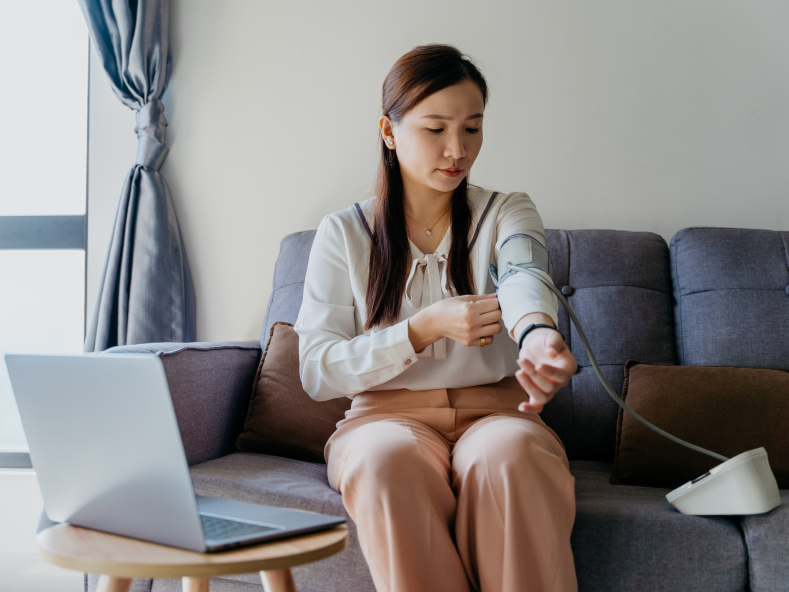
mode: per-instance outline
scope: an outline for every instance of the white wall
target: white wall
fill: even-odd
[[[95,51],[91,48],[90,57],[89,80],[88,161],[88,208],[87,327],[90,323],[113,226],[118,202],[126,173],[135,161],[137,149],[136,120],[134,112],[122,105],[112,91]]]
[[[668,241],[678,229],[695,225],[789,229],[789,35],[789,2],[725,0],[684,2],[609,0],[454,2],[404,0],[395,4],[363,0],[295,2],[173,0],[173,77],[165,98],[170,153],[163,172],[172,190],[197,285],[199,340],[256,339],[263,320],[280,240],[288,233],[316,227],[323,216],[367,197],[373,182],[381,82],[395,60],[415,45],[432,42],[453,43],[476,59],[492,87],[485,123],[485,145],[471,177],[474,182],[499,191],[526,190],[536,202],[547,228],[607,228],[658,232]],[[134,119],[109,91],[93,88],[107,82],[93,70],[91,91],[90,200],[91,226],[89,300],[92,304],[123,175],[134,159]]]

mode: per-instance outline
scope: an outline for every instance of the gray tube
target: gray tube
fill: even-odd
[[[550,282],[533,270],[506,263],[507,269],[525,273],[534,276],[546,285],[558,298],[568,312],[578,332],[591,363],[598,378],[608,393],[622,409],[642,424],[657,433],[682,446],[722,461],[727,461],[728,458],[682,440],[655,426],[629,408],[614,391],[602,373],[597,363],[581,326],[573,310],[560,290]]]

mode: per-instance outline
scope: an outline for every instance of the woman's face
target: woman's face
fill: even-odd
[[[388,147],[396,150],[406,191],[430,189],[443,193],[453,191],[468,174],[480,151],[483,139],[482,127],[484,104],[482,93],[478,86],[470,81],[464,81],[430,95],[405,114],[399,123],[394,124],[386,117],[381,117],[380,126],[384,141],[394,140]]]

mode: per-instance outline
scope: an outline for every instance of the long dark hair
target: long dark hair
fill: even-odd
[[[380,161],[376,184],[376,197],[373,217],[374,223],[366,300],[367,317],[365,331],[377,326],[389,326],[398,323],[408,270],[410,249],[408,241],[404,208],[404,192],[399,162],[395,151],[388,149],[382,137],[380,143]],[[469,80],[477,84],[483,94],[483,102],[487,103],[488,91],[485,79],[470,59],[453,46],[434,44],[417,47],[404,55],[394,64],[385,79],[382,91],[382,113],[397,124],[404,115],[425,98],[447,87]],[[450,220],[452,231],[452,238],[448,261],[448,278],[458,295],[476,293],[468,246],[468,237],[472,219],[472,209],[468,194],[469,183],[467,175],[456,189],[452,197]]]

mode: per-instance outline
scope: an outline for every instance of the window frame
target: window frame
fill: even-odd
[[[86,95],[86,106],[87,112],[85,173],[86,177],[85,192],[85,213],[81,215],[0,216],[0,250],[83,250],[85,254],[84,276],[83,329],[83,342],[85,337],[87,326],[88,238],[88,206],[89,202],[88,177],[88,170],[90,147],[90,41],[88,40],[87,54],[88,74],[88,87]],[[0,469],[33,469],[29,452],[11,452],[0,450]]]

